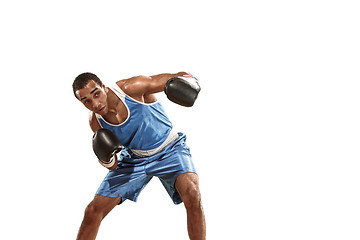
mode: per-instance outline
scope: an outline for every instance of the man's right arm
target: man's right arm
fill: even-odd
[[[116,154],[121,151],[123,147],[118,139],[114,133],[108,129],[103,128],[98,130],[94,133],[92,141],[93,145],[93,149],[101,164],[105,167],[111,170],[117,169],[116,168],[118,164],[117,156]]]
[[[95,134],[99,129],[103,129],[102,128],[97,119],[95,115],[95,113],[91,112],[89,118],[89,123],[92,130]],[[101,165],[109,169],[109,170],[113,170],[116,169],[118,162],[116,155],[115,154],[114,162],[112,164],[108,164],[103,161],[98,157],[98,160]],[[95,150],[94,148],[94,151],[99,151],[100,149]]]
[[[90,127],[94,133],[99,129],[102,128],[99,123],[95,115],[95,113],[91,112],[89,116],[89,121]]]

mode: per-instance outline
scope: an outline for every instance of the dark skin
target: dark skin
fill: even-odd
[[[78,99],[83,103],[85,107],[92,111],[93,113],[90,117],[90,127],[94,132],[101,128],[96,118],[94,112],[100,114],[107,122],[117,125],[123,123],[128,118],[128,111],[123,102],[108,88],[103,85],[99,86],[95,81],[90,80],[86,86],[75,93]],[[191,240],[202,240],[206,239],[206,228],[204,212],[203,212],[199,187],[199,179],[197,174],[193,173],[183,173],[176,179],[175,186],[183,201],[187,212],[188,233]],[[186,72],[180,72],[175,74],[162,74],[151,76],[138,76],[118,81],[117,84],[127,95],[142,103],[152,103],[156,101],[155,93],[162,92],[167,81],[173,77],[178,76],[186,75]],[[88,240],[95,239],[102,219],[117,205],[122,201],[121,197],[116,198],[112,198],[99,195],[96,195],[93,200],[87,207],[85,211],[85,215],[78,234],[77,240],[85,239]],[[117,166],[117,162],[113,167],[108,169],[114,170]]]
[[[93,131],[94,132],[101,128],[101,127],[96,119],[94,112],[99,114],[108,122],[117,125],[124,122],[127,118],[128,114],[127,110],[123,102],[110,90],[104,85],[100,86],[94,81],[89,81],[89,83],[83,88],[75,92],[77,97],[84,105],[84,106],[94,113],[90,117],[90,126]],[[126,94],[138,101],[145,103],[152,103],[157,100],[154,94],[163,90],[167,81],[172,77],[186,75],[186,72],[180,72],[176,74],[161,74],[149,77],[147,76],[138,76],[118,81],[117,84]],[[110,170],[114,170],[118,164],[115,164]]]

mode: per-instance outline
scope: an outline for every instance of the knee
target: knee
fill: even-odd
[[[90,222],[95,221],[101,221],[103,218],[101,209],[94,204],[92,203],[91,203],[86,207],[84,215],[84,219],[85,219]]]
[[[197,185],[194,185],[187,187],[186,190],[185,190],[182,195],[182,199],[187,210],[195,210],[201,208],[201,196],[199,188]]]

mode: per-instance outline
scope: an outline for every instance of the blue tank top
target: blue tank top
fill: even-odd
[[[158,102],[148,104],[140,102],[130,97],[123,92],[118,85],[108,88],[115,93],[124,104],[126,106],[128,113],[128,117],[123,123],[116,125],[109,123],[105,120],[99,114],[95,114],[101,126],[112,131],[118,138],[122,145],[131,149],[144,150],[150,150],[159,147],[168,137],[172,128],[172,124],[166,114],[162,105]]]

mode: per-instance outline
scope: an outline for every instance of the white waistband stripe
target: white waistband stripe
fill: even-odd
[[[178,136],[177,132],[173,129],[172,129],[169,134],[169,135],[165,141],[158,147],[154,149],[148,150],[139,150],[131,149],[132,152],[137,155],[141,157],[147,157],[151,156],[160,152],[171,143],[178,138]]]

